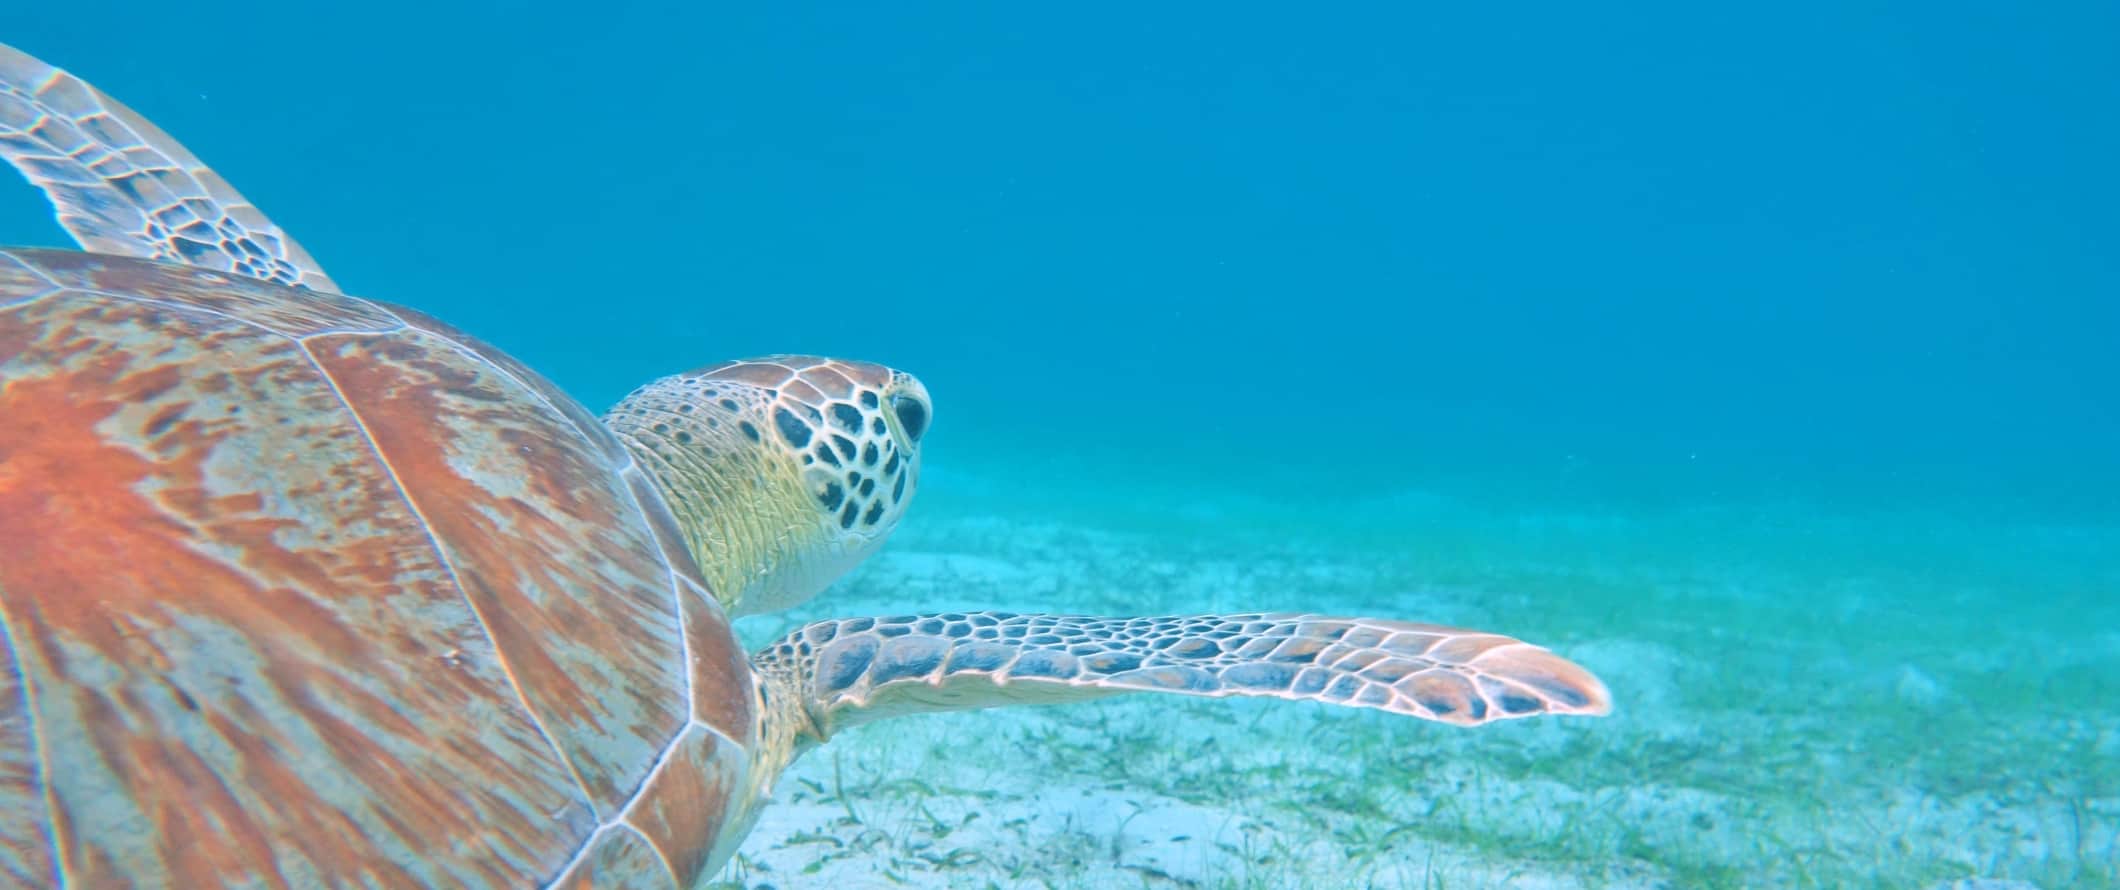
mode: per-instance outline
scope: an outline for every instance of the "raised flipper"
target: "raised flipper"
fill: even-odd
[[[62,226],[89,252],[146,258],[201,267],[324,291],[338,289],[306,252],[229,185],[158,127],[79,79],[12,48],[0,44],[0,154],[51,200]]]
[[[973,612],[824,621],[804,626],[753,657],[769,694],[791,695],[803,704],[809,732],[821,741],[840,728],[896,714],[1020,704],[1067,702],[1141,690],[1213,697],[1260,696],[1378,709],[1462,726],[1541,714],[1608,714],[1609,694],[1594,674],[1546,650],[1505,636],[1433,625],[1376,619],[1282,613],[1123,618]],[[769,713],[792,706],[773,700]]]

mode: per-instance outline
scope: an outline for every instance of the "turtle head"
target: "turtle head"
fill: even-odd
[[[631,393],[609,412],[605,420],[653,478],[680,525],[688,547],[724,607],[736,615],[780,610],[806,601],[880,547],[903,514],[917,487],[921,443],[933,414],[926,389],[911,375],[877,364],[804,356],[772,356],[724,363],[660,379]]]

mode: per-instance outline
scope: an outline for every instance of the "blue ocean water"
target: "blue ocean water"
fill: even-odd
[[[2077,807],[2075,842],[1920,871],[1922,880],[1987,876],[2097,885],[2120,874],[2109,834],[2120,809],[2114,718],[2120,663],[2120,348],[2120,8],[2108,3],[1434,8],[1381,4],[1311,10],[1214,4],[749,8],[678,4],[405,3],[168,5],[89,1],[15,4],[0,20],[0,39],[82,75],[170,131],[298,237],[349,292],[419,306],[503,347],[599,410],[652,377],[734,356],[806,351],[883,361],[921,375],[938,401],[925,491],[905,534],[927,547],[919,517],[1044,516],[1163,541],[1304,540],[1408,559],[1445,583],[1500,584],[1466,565],[1559,565],[1551,576],[1507,575],[1534,598],[1479,614],[1546,641],[1644,638],[1681,663],[1669,707],[1721,713],[1685,693],[1750,675],[1728,709],[1789,707],[1750,641],[1805,635],[1847,661],[1791,669],[1885,678],[1871,717],[1965,731],[1966,765],[2003,773],[2030,758],[2049,771],[2029,780]],[[0,244],[66,243],[33,191],[0,187]],[[1982,734],[2000,715],[2078,720],[2083,739],[2024,722],[2051,750]],[[1658,767],[1613,754],[1605,787]],[[1994,664],[1952,660],[1986,642],[2006,651]],[[1628,678],[1627,655],[1592,665]],[[1683,856],[1631,853],[1655,869]],[[1879,738],[1853,732],[1845,758]],[[1688,592],[1750,588],[1728,600]]]
[[[1573,460],[1623,474],[1830,493],[1961,491],[2100,508],[2114,493],[2120,430],[2116,233],[2120,19],[2109,4],[1976,5],[1816,4],[1744,12],[1669,3],[1617,13],[1560,7],[1494,12],[1352,7],[1326,15],[1188,5],[1001,11],[970,3],[769,13],[676,5],[373,4],[327,11],[261,3],[207,4],[174,18],[145,3],[19,4],[8,36],[147,110],[305,241],[354,291],[429,308],[526,358],[598,408],[656,374],[736,355],[792,350],[866,356],[914,369],[940,394],[942,463],[979,453],[1100,454],[1200,468],[1212,479],[1264,464],[1337,478],[1352,459],[1381,462],[1364,487],[1461,472],[1515,477]],[[5,240],[50,240],[31,194],[10,190]]]

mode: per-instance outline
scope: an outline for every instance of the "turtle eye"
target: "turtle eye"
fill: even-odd
[[[928,410],[926,405],[916,398],[901,395],[891,397],[890,404],[908,438],[917,443],[924,433],[928,422]]]

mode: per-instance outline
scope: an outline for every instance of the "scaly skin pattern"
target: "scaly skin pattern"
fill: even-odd
[[[155,125],[79,79],[5,45],[0,45],[0,155],[25,174],[53,203],[61,225],[91,253],[149,258],[327,291],[338,289],[304,250],[217,175]]]
[[[0,884],[31,886],[452,886],[693,886],[713,866],[711,845],[747,775],[757,727],[753,677],[664,505],[618,441],[548,382],[445,326],[409,310],[187,268],[68,252],[0,250],[0,645]]]
[[[874,363],[785,355],[723,363],[655,381],[626,396],[604,420],[659,483],[709,581],[733,615],[783,610],[807,600],[880,546],[905,512],[918,483],[917,444],[931,417],[927,392],[912,376]]]
[[[772,695],[768,739],[780,735],[770,725],[783,722],[800,727],[818,743],[844,727],[904,713],[1080,700],[1127,692],[1165,692],[1209,697],[1258,696],[1368,708],[1462,726],[1543,714],[1602,715],[1611,707],[1607,690],[1591,673],[1548,651],[1506,636],[1429,624],[1380,619],[1277,613],[1110,618],[1104,617],[970,612],[831,620],[806,625],[756,655],[753,660]]]
[[[751,657],[760,685],[761,734],[749,777],[724,832],[749,830],[778,776],[794,760],[846,727],[906,714],[1018,705],[1070,703],[1132,692],[1157,692],[1209,697],[1252,696],[1365,708],[1463,726],[1537,715],[1604,715],[1611,710],[1610,694],[1593,674],[1545,649],[1498,634],[1404,621],[1283,613],[1132,617],[956,612],[820,621],[801,627]]]

